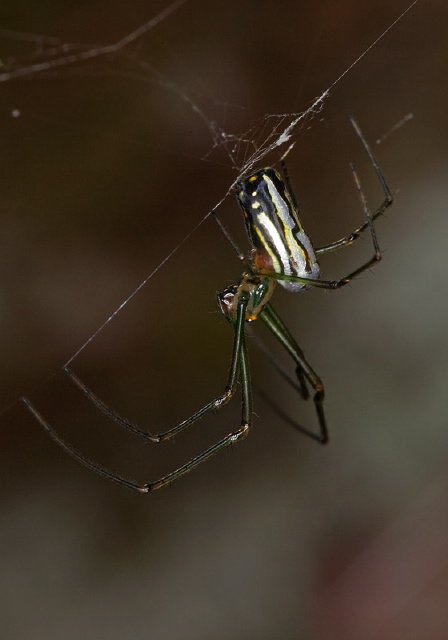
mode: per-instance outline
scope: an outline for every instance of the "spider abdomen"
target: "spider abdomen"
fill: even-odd
[[[254,266],[265,274],[273,273],[312,279],[319,279],[320,271],[312,245],[301,224],[296,205],[279,174],[273,168],[265,168],[240,181],[235,190],[244,214],[248,235],[253,248],[252,258]],[[304,284],[279,280],[280,284],[289,291],[298,292],[306,290],[308,286]]]

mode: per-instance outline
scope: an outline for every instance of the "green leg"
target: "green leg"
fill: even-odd
[[[295,425],[298,430],[315,440],[323,444],[328,443],[328,432],[323,408],[324,392],[323,383],[305,359],[305,356],[290,332],[271,305],[267,303],[260,314],[260,317],[293,359],[297,367],[296,371],[300,381],[305,377],[314,390],[314,394],[313,399],[315,406],[318,419],[319,432],[317,433],[299,425]]]
[[[271,365],[283,379],[288,384],[305,400],[309,399],[309,393],[306,380],[301,369],[298,366],[296,373],[298,380],[294,380],[284,369],[278,362],[275,356],[260,338],[260,337],[253,332],[249,327],[246,332],[259,349],[269,361]]]
[[[232,359],[227,383],[224,393],[210,402],[190,417],[167,431],[157,434],[152,434],[142,429],[116,412],[105,403],[89,388],[82,381],[72,370],[67,367],[64,368],[64,372],[72,381],[101,412],[121,426],[138,435],[153,442],[161,442],[171,438],[197,421],[209,412],[218,409],[229,401],[235,392],[238,376],[239,361],[241,348],[244,341],[244,331],[245,311],[247,304],[247,300],[241,300],[239,311],[235,324],[235,337],[233,346]]]
[[[176,479],[185,474],[226,447],[235,443],[247,436],[251,427],[252,417],[252,397],[250,379],[250,375],[247,352],[244,335],[244,326],[238,329],[235,325],[235,341],[241,340],[241,347],[239,359],[240,369],[240,376],[242,395],[242,419],[240,428],[236,431],[229,434],[200,454],[173,472],[156,481],[147,484],[139,490],[145,490],[151,492],[168,485]],[[237,337],[237,333],[241,333],[241,337]]]
[[[250,376],[244,330],[246,310],[248,299],[242,296],[238,306],[237,317],[234,324],[234,338],[232,358],[226,389],[223,394],[206,405],[192,416],[175,427],[154,437],[117,414],[104,403],[69,369],[65,369],[66,374],[103,413],[131,431],[156,443],[170,438],[197,421],[209,412],[219,408],[229,401],[235,392],[238,380],[241,379],[242,395],[242,420],[241,427],[236,431],[230,434],[173,472],[155,481],[141,485],[114,473],[90,460],[79,453],[61,438],[37,410],[28,398],[22,397],[22,401],[28,410],[60,447],[73,458],[86,467],[104,477],[127,487],[143,493],[148,493],[169,484],[218,452],[223,448],[245,437],[249,431],[251,425],[252,407],[252,399],[250,381]]]

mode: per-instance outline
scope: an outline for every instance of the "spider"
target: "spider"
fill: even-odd
[[[296,424],[296,429],[321,444],[328,443],[328,431],[323,406],[324,388],[321,380],[307,361],[296,341],[272,306],[270,299],[278,283],[290,292],[299,293],[314,287],[329,289],[339,289],[382,259],[373,223],[393,203],[392,195],[370,147],[356,121],[352,117],[351,122],[368,155],[384,193],[384,200],[374,213],[370,214],[354,165],[351,169],[365,217],[364,223],[349,235],[327,245],[315,249],[300,222],[297,202],[291,187],[284,156],[281,161],[284,181],[274,168],[263,168],[237,180],[235,191],[244,216],[247,232],[252,248],[249,259],[241,253],[214,211],[211,212],[229,242],[245,266],[245,271],[240,280],[216,295],[221,312],[233,327],[234,337],[230,369],[224,392],[181,423],[157,435],[149,433],[120,415],[107,405],[67,366],[62,369],[68,377],[103,414],[123,427],[151,442],[157,443],[170,439],[209,413],[225,405],[233,396],[240,382],[242,399],[241,426],[172,472],[159,479],[144,484],[140,484],[118,475],[83,456],[62,439],[26,397],[21,398],[22,402],[58,445],[79,462],[104,477],[142,493],[149,493],[169,484],[224,448],[243,439],[250,432],[252,417],[252,392],[244,324],[261,319],[291,357],[296,367],[297,389],[304,400],[308,399],[312,390],[318,426],[317,432]],[[350,245],[366,230],[370,232],[374,253],[373,257],[343,278],[333,281],[319,279],[320,269],[316,256]]]

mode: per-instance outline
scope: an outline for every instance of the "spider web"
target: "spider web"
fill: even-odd
[[[172,80],[147,61],[141,53],[146,39],[176,12],[185,11],[189,0],[177,0],[168,5],[133,31],[110,45],[74,43],[66,42],[57,38],[0,29],[0,37],[5,42],[16,43],[20,50],[19,54],[4,56],[0,70],[0,84],[20,79],[49,78],[74,75],[83,77],[113,75],[136,79],[144,83],[154,83],[186,105],[194,118],[206,128],[210,141],[210,148],[202,157],[202,161],[224,163],[235,171],[234,179],[211,207],[217,210],[230,193],[239,178],[264,162],[270,154],[276,153],[278,157],[288,149],[298,132],[308,125],[311,119],[320,113],[330,93],[354,68],[403,18],[417,4],[418,0],[411,3],[356,56],[344,67],[342,72],[301,111],[266,115],[253,121],[247,129],[235,132],[211,117],[198,101],[185,91],[180,83]],[[136,286],[122,302],[71,356],[63,366],[69,365],[122,310],[191,237],[210,215],[209,211],[197,223],[168,253],[142,282]],[[14,117],[20,117],[20,111],[16,110],[10,114]],[[29,52],[23,53],[23,48],[31,48]]]
[[[60,453],[22,406],[5,417],[2,426],[4,579],[2,625],[14,637],[409,637],[409,628],[424,628],[426,638],[443,636],[446,631],[446,6],[425,0],[346,75],[325,100],[325,108],[299,122],[284,145],[259,161],[274,163],[293,141],[298,142],[287,160],[309,232],[308,209],[331,240],[341,228],[344,204],[329,202],[335,223],[315,195],[321,188],[328,200],[339,191],[350,195],[351,183],[342,181],[348,160],[358,161],[356,138],[352,148],[342,147],[351,138],[348,116],[353,114],[361,124],[372,146],[376,138],[384,141],[377,155],[393,190],[401,190],[389,218],[378,226],[381,248],[388,250],[379,271],[338,296],[292,296],[288,325],[299,317],[294,329],[314,366],[326,377],[330,426],[334,437],[330,451],[316,450],[270,419],[266,406],[246,449],[220,458],[149,504],[96,479]],[[17,377],[12,399],[38,383],[27,383],[23,369],[33,360],[32,341],[40,343],[38,381],[47,379],[168,252],[167,247],[150,256],[143,249],[120,282],[119,271],[127,268],[114,244],[106,255],[101,239],[107,233],[104,215],[94,238],[81,237],[87,253],[76,252],[77,265],[88,257],[89,244],[99,260],[89,263],[91,286],[73,304],[62,288],[71,280],[70,261],[59,263],[52,243],[31,254],[32,269],[43,278],[60,266],[57,310],[49,304],[42,286],[13,319],[3,313],[9,301],[29,294],[20,243],[29,251],[28,228],[37,217],[40,233],[35,244],[51,233],[57,217],[39,219],[41,208],[22,199],[29,177],[26,152],[6,157],[8,129],[34,135],[25,101],[8,97],[18,86],[23,95],[34,90],[42,92],[33,114],[48,116],[50,126],[75,127],[77,113],[58,111],[74,86],[82,90],[84,76],[100,79],[105,74],[117,85],[116,96],[125,87],[116,68],[145,87],[162,80],[158,61],[137,43],[130,45],[134,59],[125,61],[119,53],[54,67],[2,82],[2,193],[8,192],[10,168],[21,175],[15,210],[3,196],[0,286],[4,388]],[[208,139],[198,154],[198,146],[181,136],[188,127],[182,118],[172,137],[163,138],[164,150],[186,151],[192,169],[199,167],[208,199],[198,197],[197,173],[191,172],[177,199],[163,186],[159,207],[141,207],[135,221],[145,229],[145,212],[154,214],[147,227],[170,224],[157,219],[174,201],[197,210],[199,219],[219,200],[272,133],[274,141],[366,49],[367,40],[358,48],[346,33],[337,43],[334,64],[325,76],[311,53],[309,59],[299,54],[280,78],[311,89],[302,103],[284,99],[285,109],[257,96],[263,110],[281,116],[247,118],[243,127],[216,116],[207,95],[232,104],[221,111],[236,112],[250,102],[241,93],[235,98],[221,78],[214,77],[213,93],[197,91],[192,79],[163,66],[165,84],[172,78],[173,91],[166,91],[168,102],[181,101],[194,127],[204,128]],[[158,304],[154,313],[163,323],[167,299],[159,281],[174,282],[180,254],[193,253],[198,260],[188,265],[186,280],[196,286],[206,260],[205,229],[214,231],[232,268],[240,268],[211,219],[194,232],[191,243],[165,261],[158,275],[75,362],[75,371],[118,409],[123,397],[137,416],[158,424],[157,405],[164,404],[149,375],[152,369],[124,368],[122,354],[128,345],[122,319],[133,322],[140,302],[154,293]],[[69,441],[90,455],[98,429],[101,440],[94,457],[119,470],[121,463],[143,479],[156,474],[165,452],[142,446],[142,464],[71,388],[58,395],[57,379],[36,392],[36,405],[61,433],[73,427]],[[45,62],[45,53],[68,42],[115,42],[122,36],[99,35],[97,24],[85,32],[18,22],[20,33],[0,41],[3,71]],[[216,363],[215,344],[231,339],[231,330],[217,313],[210,323],[215,343],[206,343],[200,367],[181,370],[193,406],[206,391],[193,380],[194,368],[203,372],[213,358],[217,374],[213,382],[220,385],[227,361]],[[139,338],[143,362],[163,349],[168,368],[183,367],[173,346],[153,340],[150,316]],[[375,2],[376,12],[354,25],[374,42],[403,0],[387,13]],[[156,148],[140,144],[133,129],[128,136],[133,149],[141,150],[142,169],[134,182],[147,180],[156,192],[161,172],[143,160]],[[210,307],[199,311],[201,333],[211,307],[213,288],[236,276],[226,264],[218,274],[214,262],[209,282],[201,282]],[[271,30],[281,50],[293,38],[292,29],[284,35],[294,3],[283,3]],[[193,433],[169,447],[169,470],[198,444]],[[189,0],[146,33],[147,41],[200,2]],[[323,168],[314,193],[310,175],[321,167],[307,155],[311,141],[324,137],[314,156],[324,163],[331,154],[336,158]],[[338,12],[368,13],[373,3],[333,3]],[[197,222],[191,215],[184,226],[170,229],[171,249]],[[45,204],[66,190],[57,173],[46,167],[55,189],[48,192]],[[413,111],[414,122],[389,139],[382,134]],[[91,298],[97,315],[66,317]],[[187,308],[180,308],[188,350],[193,324]],[[223,219],[241,216],[231,198],[219,208]],[[7,337],[15,318],[26,346]],[[113,302],[98,285],[118,280]],[[370,204],[369,167],[358,166]],[[79,201],[65,213],[62,225],[78,215]],[[23,313],[30,315],[29,342],[20,322]],[[131,393],[138,377],[143,390],[140,414],[137,393]],[[270,69],[262,74],[266,84],[279,90]],[[143,241],[149,251],[160,242],[156,233]],[[43,136],[36,139],[44,162],[48,146]],[[202,425],[214,437],[218,416]],[[132,23],[143,25],[153,1]],[[258,11],[277,3],[244,2]],[[189,414],[184,398],[178,401],[180,419]],[[48,33],[62,38],[26,37],[25,32]],[[17,211],[17,226],[8,223],[9,208]],[[115,358],[108,377],[107,347]],[[107,2],[107,12],[119,12],[119,3]],[[237,82],[252,80],[243,66]],[[82,163],[86,146],[69,165]],[[35,3],[41,12],[57,2]],[[80,132],[85,139],[101,122]],[[209,185],[207,179],[214,172],[222,179]],[[126,176],[117,176],[121,189],[127,189]],[[357,101],[357,85],[369,103]],[[125,209],[121,213],[130,227],[134,222]],[[71,53],[92,48],[72,45]],[[284,52],[275,61],[279,75]],[[178,416],[163,415],[166,426]],[[331,13],[335,33],[342,28]],[[325,49],[326,32],[316,46]],[[124,4],[131,13],[138,0]],[[230,44],[238,60],[243,52]],[[55,100],[54,84],[64,100]],[[50,325],[42,335],[35,327]]]

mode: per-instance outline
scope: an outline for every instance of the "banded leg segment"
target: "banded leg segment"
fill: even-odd
[[[296,373],[297,380],[294,380],[277,361],[274,355],[258,335],[250,331],[250,327],[249,330],[246,330],[251,339],[277,372],[283,379],[288,384],[300,395],[303,400],[309,399],[309,393],[306,380],[301,369],[297,368]]]

